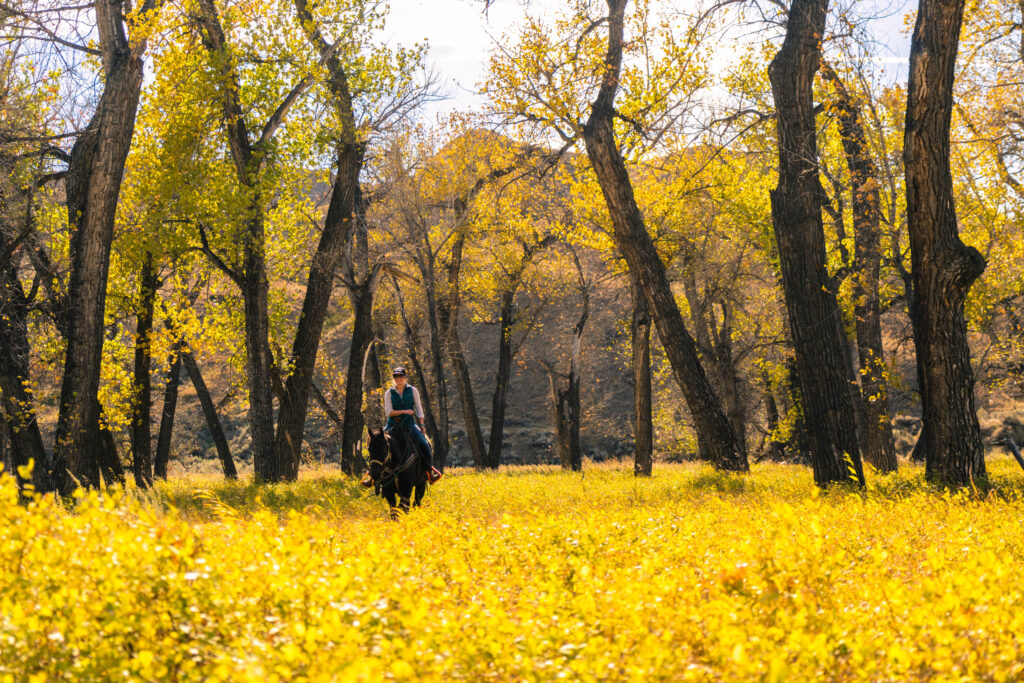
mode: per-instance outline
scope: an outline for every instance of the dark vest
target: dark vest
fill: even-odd
[[[411,385],[407,384],[401,395],[394,387],[390,389],[391,406],[393,410],[415,410],[415,402]],[[415,427],[416,423],[415,416],[406,414],[387,418],[386,428],[390,429],[399,424],[402,424],[409,427]]]

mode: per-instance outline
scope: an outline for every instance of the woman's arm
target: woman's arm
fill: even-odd
[[[422,431],[425,433],[424,422],[424,413],[421,402],[419,393],[417,389],[413,386],[414,409],[412,413],[416,419]]]
[[[391,401],[391,390],[386,390],[384,396],[384,412],[386,417],[396,417],[401,415],[410,414],[410,415],[414,414],[414,410],[397,410],[393,409]],[[414,390],[414,396],[415,394],[415,388]]]

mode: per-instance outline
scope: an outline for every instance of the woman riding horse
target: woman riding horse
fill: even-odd
[[[375,486],[375,493],[386,499],[390,505],[392,519],[398,520],[401,513],[407,513],[411,505],[419,507],[427,487],[427,473],[421,458],[417,457],[413,444],[409,441],[401,441],[385,434],[383,430],[368,428],[369,471],[363,481],[364,486]]]
[[[423,411],[418,390],[406,382],[406,369],[400,365],[393,369],[394,386],[384,393],[384,414],[388,418],[384,429],[389,434],[401,427],[404,433],[411,436],[423,459],[428,481],[432,484],[442,477],[441,472],[432,466],[432,452],[423,427]]]

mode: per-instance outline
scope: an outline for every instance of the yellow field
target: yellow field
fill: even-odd
[[[72,513],[45,501],[21,507],[7,477],[0,495],[0,681],[144,679],[245,681],[423,679],[568,680],[777,680],[1024,679],[1024,530],[1024,477],[1012,462],[994,461],[996,491],[985,500],[946,496],[923,486],[919,468],[885,481],[874,477],[866,494],[838,491],[817,496],[806,468],[759,465],[749,477],[722,475],[698,466],[658,466],[651,481],[636,481],[628,468],[591,468],[583,476],[542,469],[512,469],[494,474],[452,472],[428,492],[427,506],[395,524],[387,520],[385,505],[339,475],[310,472],[298,484],[259,488],[205,478],[175,479],[153,495],[87,496]]]

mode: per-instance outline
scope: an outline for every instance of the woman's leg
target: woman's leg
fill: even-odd
[[[427,472],[428,480],[432,483],[439,479],[441,475],[432,465],[432,454],[430,445],[424,433],[417,428],[411,428],[413,438],[419,449],[424,459],[425,471]]]
[[[424,459],[425,465],[428,471],[432,466],[432,455],[430,445],[424,433],[418,428],[414,427],[409,430],[421,454]]]

